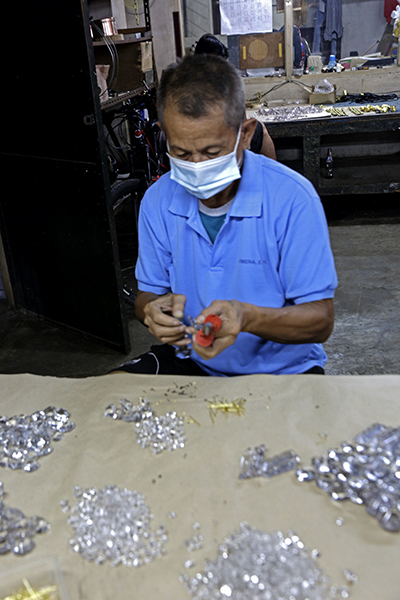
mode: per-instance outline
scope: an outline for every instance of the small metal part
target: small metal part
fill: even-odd
[[[204,347],[207,347],[211,345],[214,339],[214,333],[218,331],[222,324],[221,318],[214,314],[209,314],[205,319],[204,324],[201,329],[196,336],[196,343]]]
[[[191,355],[191,348],[190,344],[182,347],[175,347],[175,355],[177,358],[186,359],[190,357]]]

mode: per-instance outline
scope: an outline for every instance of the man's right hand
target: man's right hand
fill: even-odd
[[[163,343],[174,344],[180,346],[184,346],[190,343],[190,338],[185,338],[186,326],[180,322],[183,317],[186,300],[184,295],[170,293],[162,296],[158,296],[144,292],[139,292],[135,304],[137,312],[142,313],[142,320],[139,313],[138,317],[149,329],[151,333]]]

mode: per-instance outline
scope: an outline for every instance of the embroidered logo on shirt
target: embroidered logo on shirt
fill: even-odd
[[[239,259],[239,263],[242,264],[247,264],[260,265],[265,264],[268,262],[264,259],[257,259],[259,260],[251,259]]]

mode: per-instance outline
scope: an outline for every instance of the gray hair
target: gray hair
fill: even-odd
[[[171,65],[163,73],[157,93],[157,105],[158,117],[162,127],[164,128],[164,111],[167,105],[172,104],[182,115],[192,118],[199,118],[209,114],[210,108],[218,104],[222,105],[224,116],[224,122],[227,127],[238,131],[245,117],[245,98],[243,81],[235,67],[225,59],[214,55],[188,55],[180,63]]]

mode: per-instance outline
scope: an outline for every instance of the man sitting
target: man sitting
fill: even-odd
[[[226,376],[263,373],[276,374],[323,373],[326,356],[321,344],[329,337],[333,327],[333,298],[337,281],[324,212],[319,198],[310,181],[283,165],[247,150],[257,123],[256,119],[246,119],[243,81],[233,65],[218,56],[192,55],[165,70],[159,86],[157,103],[159,120],[167,138],[171,170],[147,190],[141,205],[139,220],[139,255],[136,271],[139,292],[135,304],[137,317],[163,345],[152,346],[151,351],[122,366],[117,370],[147,373]],[[211,312],[223,322],[211,345],[204,347],[198,344],[189,317],[193,317],[200,326]],[[188,346],[192,349],[190,358],[180,358],[175,354]]]

